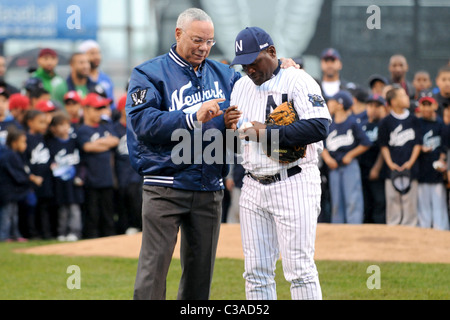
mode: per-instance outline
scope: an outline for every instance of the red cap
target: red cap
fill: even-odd
[[[125,109],[127,97],[127,95],[125,95],[121,97],[118,102],[117,106],[117,110],[120,111],[124,109]]]
[[[437,103],[437,102],[433,97],[429,96],[423,96],[425,97],[421,97],[419,100],[419,104],[424,103],[422,102],[427,101],[433,104]]]
[[[99,108],[108,106],[111,102],[113,100],[104,98],[96,93],[89,93],[84,100],[83,103],[84,106],[89,106],[95,108]]]
[[[30,104],[30,101],[28,97],[18,93],[11,95],[9,101],[9,109],[11,110],[18,109],[27,110]]]
[[[82,100],[78,93],[75,91],[70,91],[66,93],[63,98],[64,102],[69,101],[67,100],[72,100],[77,102],[80,103],[82,102]]]
[[[53,56],[56,57],[58,56],[55,50],[49,48],[46,48],[42,49],[39,53],[39,57],[41,57],[47,55]]]
[[[49,100],[45,100],[38,102],[35,107],[35,109],[36,109],[43,112],[50,112],[56,110],[56,106]]]

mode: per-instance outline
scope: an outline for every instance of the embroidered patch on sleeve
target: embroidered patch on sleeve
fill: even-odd
[[[146,103],[146,99],[145,98],[147,93],[147,89],[138,89],[137,91],[131,94],[131,97],[133,101],[133,107]]]
[[[319,95],[315,94],[308,94],[309,100],[312,103],[313,107],[324,107],[325,102],[324,98]]]

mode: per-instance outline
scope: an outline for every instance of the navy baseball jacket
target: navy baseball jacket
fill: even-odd
[[[208,141],[203,134],[210,129],[218,129],[224,134],[225,128],[223,116],[217,117],[208,122],[201,125],[202,140],[194,139],[194,130],[197,136],[200,132],[200,125],[197,121],[196,113],[203,103],[212,99],[223,98],[227,100],[220,104],[221,109],[229,108],[229,100],[234,83],[240,78],[240,74],[226,65],[212,60],[206,59],[196,72],[190,64],[178,55],[175,44],[168,53],[148,61],[140,65],[133,70],[130,80],[126,107],[127,119],[127,142],[132,166],[138,173],[144,177],[144,184],[149,185],[171,187],[179,189],[205,191],[215,191],[223,189],[223,177],[227,175],[228,168],[225,162],[208,164],[201,158],[201,154],[212,141]],[[173,163],[172,152],[182,139],[172,140],[172,135],[178,128],[190,134],[190,142],[192,147],[191,160]]]

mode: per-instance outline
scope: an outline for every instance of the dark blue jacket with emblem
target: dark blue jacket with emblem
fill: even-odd
[[[203,154],[211,151],[214,139],[209,139],[205,133],[209,129],[219,129],[225,140],[225,128],[223,115],[203,124],[198,124],[196,114],[201,105],[206,101],[219,98],[227,99],[219,106],[224,110],[229,107],[229,100],[234,83],[240,78],[240,74],[225,64],[206,59],[196,72],[190,64],[178,55],[175,44],[168,53],[148,61],[136,67],[133,71],[130,80],[126,107],[127,119],[127,142],[132,166],[144,179],[144,184],[177,188],[178,189],[204,191],[216,191],[224,188],[222,178],[227,175],[228,168],[225,162],[225,150],[222,161],[204,162]],[[183,135],[191,140],[187,144],[178,137]],[[180,150],[180,143],[191,147]],[[188,161],[173,161],[174,157],[178,157]]]

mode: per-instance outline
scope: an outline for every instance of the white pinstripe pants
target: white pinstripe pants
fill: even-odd
[[[302,172],[285,180],[268,185],[263,185],[249,177],[245,176],[240,201],[240,212],[241,234],[245,259],[245,268],[244,277],[246,281],[246,296],[248,300],[277,300],[275,277],[276,262],[281,254],[284,276],[291,284],[291,299],[323,299],[317,271],[314,261],[314,250],[317,220],[320,210],[321,189],[320,184],[320,175],[317,166],[302,166]]]

